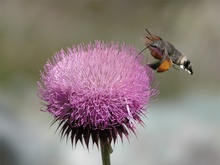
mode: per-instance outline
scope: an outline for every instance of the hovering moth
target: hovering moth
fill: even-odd
[[[145,39],[145,42],[146,48],[142,50],[139,54],[141,54],[145,49],[149,49],[151,53],[151,55],[158,61],[148,64],[149,66],[150,67],[158,72],[162,72],[167,71],[170,67],[174,67],[175,69],[175,65],[178,65],[179,66],[190,74],[192,75],[193,73],[192,66],[190,60],[173,46],[172,44],[155,35],[152,35],[146,28],[146,30],[148,34]]]

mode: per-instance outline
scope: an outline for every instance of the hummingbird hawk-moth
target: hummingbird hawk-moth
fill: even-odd
[[[153,57],[158,60],[158,61],[148,64],[149,67],[157,71],[158,72],[162,72],[167,71],[170,67],[174,67],[175,69],[175,65],[178,65],[179,66],[190,74],[192,75],[193,73],[192,66],[190,60],[173,46],[172,44],[155,35],[152,35],[147,29],[145,30],[149,33],[148,34],[145,39],[145,42],[146,48],[142,50],[139,54],[141,54],[145,49],[149,49]]]

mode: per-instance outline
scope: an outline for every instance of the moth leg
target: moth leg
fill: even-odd
[[[178,69],[174,63],[172,67],[175,69],[179,71],[179,67]]]

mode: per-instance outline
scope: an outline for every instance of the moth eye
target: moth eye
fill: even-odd
[[[158,48],[158,45],[155,43],[153,43],[149,46],[156,48]]]

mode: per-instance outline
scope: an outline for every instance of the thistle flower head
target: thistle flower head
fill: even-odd
[[[136,123],[143,124],[141,117],[145,114],[146,108],[143,107],[149,104],[151,97],[157,94],[157,89],[151,87],[153,77],[152,72],[147,65],[142,65],[139,60],[135,59],[139,52],[131,46],[121,45],[114,43],[106,43],[99,41],[86,45],[79,45],[68,48],[66,52],[62,50],[54,55],[53,59],[45,64],[43,73],[41,71],[41,79],[38,83],[39,97],[46,102],[45,111],[51,113],[55,118],[54,122],[58,121],[62,137],[70,138],[73,144],[80,141],[88,146],[90,139],[99,146],[99,141],[104,141],[115,142],[119,136],[123,140],[123,136],[128,137],[131,132],[136,133]]]

